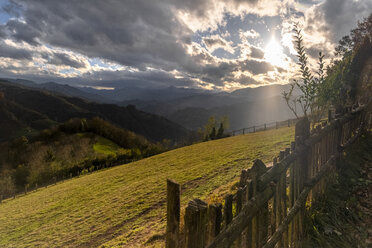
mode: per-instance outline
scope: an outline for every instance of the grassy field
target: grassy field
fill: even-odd
[[[198,197],[202,199],[211,199],[213,194],[219,195],[229,190],[233,181],[238,179],[241,169],[250,167],[254,159],[259,158],[268,163],[282,149],[288,146],[294,135],[294,128],[282,128],[277,130],[272,130],[227,138],[193,145],[174,150],[132,163],[123,165],[69,180],[50,187],[41,189],[15,199],[7,200],[0,204],[0,247],[141,247],[145,246],[156,247],[164,247],[163,239],[146,242],[153,237],[164,234],[165,228],[165,217],[166,179],[171,178],[182,184],[182,206],[186,205],[189,200]]]

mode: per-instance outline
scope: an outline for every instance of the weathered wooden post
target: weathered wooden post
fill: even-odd
[[[253,131],[255,134],[256,129],[255,125],[254,127],[253,125]]]
[[[307,118],[305,117],[297,122],[295,127],[296,149],[297,154],[298,154],[296,162],[297,170],[297,178],[298,182],[296,182],[296,200],[301,192],[304,186],[304,182],[309,178],[309,150],[305,146],[305,140],[309,137],[310,133],[310,124]],[[304,209],[302,208],[298,214],[298,224],[296,232],[298,234],[297,238],[301,239],[303,234],[303,227]]]
[[[266,124],[265,122],[264,126],[264,130],[266,130],[267,129]]]
[[[240,187],[237,192],[236,197],[236,214],[239,214],[241,211],[243,206],[244,198],[244,192],[243,188]],[[240,235],[238,239],[235,242],[236,247],[242,247],[242,235]]]
[[[248,226],[247,239],[247,246],[256,248],[260,247],[265,243],[267,239],[268,229],[268,204],[266,203],[262,208],[257,214],[257,215],[253,217],[251,222]],[[256,159],[253,164],[252,168],[248,171],[249,179],[249,199],[257,195],[258,191],[262,190],[257,187],[257,181],[259,177],[267,171],[266,165],[260,160]]]
[[[168,179],[167,182],[167,216],[166,239],[166,247],[169,248],[177,248],[179,243],[179,235],[180,213],[180,185],[172,180]]]
[[[275,126],[276,124],[276,129],[278,129],[278,122],[276,120]]]
[[[222,220],[222,204],[218,203],[217,204],[213,204],[209,205],[208,216],[209,221],[208,222],[208,227],[207,244],[210,244],[219,233],[220,233]]]
[[[25,194],[27,194],[28,189],[28,185],[26,183],[25,188]]]
[[[232,210],[233,196],[232,194],[231,194],[227,194],[225,198],[224,211],[224,217],[226,227],[232,220],[233,216]]]
[[[208,221],[208,217],[207,213],[208,211],[208,207],[207,203],[203,201],[198,199],[193,199],[195,200],[190,201],[187,206],[185,212],[185,248],[204,248],[206,243],[206,237]]]

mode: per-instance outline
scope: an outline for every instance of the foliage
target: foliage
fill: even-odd
[[[289,108],[294,114],[298,119],[302,113],[307,117],[314,123],[319,121],[324,112],[324,105],[319,100],[320,89],[324,81],[324,55],[319,51],[318,64],[319,68],[317,72],[317,77],[313,76],[309,67],[308,58],[306,54],[304,45],[303,44],[303,38],[301,32],[302,32],[296,23],[294,27],[297,56],[299,61],[298,64],[300,67],[299,72],[301,75],[301,80],[294,80],[288,92],[284,91],[283,96]],[[300,95],[296,96],[294,92],[296,88],[300,90]],[[301,109],[297,109],[299,105]]]
[[[46,129],[33,139],[29,141],[27,138],[23,137],[18,138],[10,142],[5,142],[0,144],[0,184],[4,187],[0,192],[9,196],[13,194],[13,191],[23,191],[25,184],[31,187],[39,186],[53,182],[55,177],[58,180],[72,176],[76,176],[80,174],[94,171],[106,167],[110,167],[119,164],[126,163],[163,152],[165,148],[163,144],[167,146],[167,150],[171,148],[170,141],[165,140],[163,143],[151,143],[141,136],[137,135],[132,132],[117,127],[99,118],[94,118],[89,120],[75,118],[61,125],[51,129]]]
[[[226,137],[225,130],[228,129],[229,125],[229,121],[227,116],[225,116],[221,117],[218,121],[214,116],[210,116],[212,117],[209,117],[208,121],[205,125],[203,131],[199,130],[199,134],[202,138],[204,142],[205,141],[217,139],[221,138]]]
[[[350,31],[350,35],[344,37],[340,40],[339,45],[336,49],[336,55],[342,55],[342,60],[335,60],[332,65],[327,68],[327,75],[321,91],[320,97],[321,101],[334,105],[338,111],[342,111],[345,106],[350,106],[357,102],[362,101],[362,102],[371,95],[372,81],[372,77],[370,69],[365,70],[366,66],[371,66],[372,48],[371,42],[372,36],[372,14],[362,22],[358,22],[358,27]]]
[[[364,20],[358,23],[356,28],[351,30],[350,35],[345,36],[340,40],[335,52],[336,55],[340,55],[343,57],[350,55],[353,49],[359,45],[364,41],[366,37],[369,37],[369,39],[372,39],[372,13],[366,18],[364,18]]]

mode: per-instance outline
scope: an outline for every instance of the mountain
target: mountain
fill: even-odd
[[[112,104],[104,104],[88,101],[80,98],[63,96],[40,90],[33,89],[2,80],[0,83],[0,90],[5,96],[3,100],[4,104],[2,113],[9,122],[3,124],[9,126],[11,123],[16,122],[23,126],[32,130],[39,130],[57,123],[61,123],[73,118],[92,118],[97,116],[118,126],[142,135],[152,141],[162,141],[163,139],[178,140],[182,140],[190,134],[188,130],[179,125],[159,116],[138,110],[133,106],[123,107]],[[33,113],[36,115],[28,122],[22,119],[23,113]],[[37,126],[36,123],[46,123],[46,125]],[[17,116],[16,112],[22,113]],[[7,106],[18,106],[13,108]]]
[[[147,101],[141,100],[125,101],[118,104],[125,106],[129,104],[135,105],[141,110],[163,116],[189,129],[194,130],[204,126],[210,116],[215,116],[219,117],[228,116],[230,124],[230,129],[238,129],[270,122],[285,120],[294,117],[288,108],[282,96],[282,92],[289,89],[289,85],[273,85],[254,88],[247,88],[234,91],[230,93],[225,92],[210,94],[199,94],[182,98],[166,101]]]
[[[120,88],[116,88],[113,90],[107,90],[103,89],[99,90],[89,87],[82,87],[81,89],[86,92],[96,94],[111,100],[119,102],[127,101],[132,100],[155,101],[167,101],[185,97],[192,96],[198,94],[205,93],[208,91],[198,89],[180,88],[175,87],[171,86],[170,87],[154,88],[150,88],[136,87],[130,86],[128,87]]]
[[[283,91],[288,89],[290,85],[271,85],[254,88],[247,88],[236,90],[232,92],[218,92],[203,90],[171,87],[157,88],[151,88],[115,85],[116,88],[111,90],[86,87],[77,88],[72,86],[53,83],[49,83],[37,84],[31,81],[23,80],[12,80],[17,83],[44,90],[51,92],[57,92],[62,95],[82,98],[97,102],[106,103],[114,103],[125,108],[129,105],[134,105],[139,110],[157,115],[162,116],[189,129],[194,130],[204,126],[210,116],[228,116],[231,129],[237,129],[253,125],[293,118],[281,96]],[[82,103],[78,101],[73,104],[84,109],[89,108]],[[95,105],[92,102],[89,107]],[[133,126],[131,123],[125,125]],[[111,115],[111,119],[116,118]]]
[[[34,88],[45,90],[53,93],[60,94],[67,96],[84,98],[85,99],[102,103],[114,103],[115,101],[105,97],[98,94],[87,92],[78,88],[65,84],[60,84],[52,82],[42,83],[36,83],[32,81],[28,80],[20,79],[2,79],[4,80],[15,83],[25,86],[29,87]]]
[[[220,117],[227,116],[230,124],[230,130],[234,130],[261,124],[286,120],[290,118],[295,118],[289,110],[284,100],[280,95],[266,99],[249,102],[241,102],[209,109],[201,108],[185,108],[165,116],[170,120],[180,124],[191,130],[195,130],[202,127],[206,124],[209,117],[212,116]]]

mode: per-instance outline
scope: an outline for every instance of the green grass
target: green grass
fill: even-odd
[[[119,150],[122,149],[118,145],[107,139],[100,136],[97,136],[97,141],[93,146],[94,151],[100,154],[107,155],[116,155]]]
[[[232,181],[237,180],[242,169],[250,167],[254,159],[258,158],[267,163],[293,140],[294,128],[283,128],[276,130],[272,130],[222,139],[193,145],[174,150],[132,163],[127,164],[66,181],[50,187],[41,189],[15,199],[7,200],[0,204],[0,247],[143,247],[145,242],[155,235],[164,234],[166,217],[165,218],[166,179],[170,177],[183,185],[182,190],[181,203],[183,207],[193,198],[210,199],[212,194],[216,194],[229,190]],[[147,244],[150,246],[163,247],[164,243],[160,240]]]

